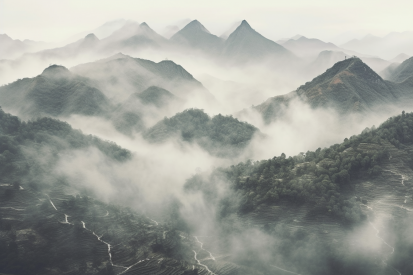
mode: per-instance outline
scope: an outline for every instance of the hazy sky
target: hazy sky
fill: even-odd
[[[214,34],[220,35],[236,22],[245,19],[258,31],[265,36],[275,40],[300,34],[310,37],[315,37],[330,41],[336,42],[354,37],[360,37],[369,33],[382,36],[393,31],[413,31],[413,0],[348,0],[344,1],[316,0],[265,1],[261,0],[248,1],[234,0],[210,0],[206,1],[188,0],[118,0],[114,1],[100,0],[0,0],[0,33],[6,33],[13,38],[49,41],[62,41],[78,33],[94,29],[108,21],[124,18],[141,22],[145,21],[155,30],[162,33],[165,27],[186,19],[197,19]]]

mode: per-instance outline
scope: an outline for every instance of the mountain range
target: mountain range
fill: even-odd
[[[35,52],[50,46],[48,43],[29,40],[24,40],[22,41],[17,39],[13,39],[6,34],[0,34],[0,59],[12,59],[20,57],[23,54],[29,52]]]
[[[367,35],[361,39],[354,39],[340,46],[341,47],[346,49],[355,51],[360,52],[364,54],[379,56],[383,58],[391,58],[400,54],[403,53],[410,55],[413,55],[413,49],[412,51],[413,41],[413,32],[393,32],[383,37],[379,37],[371,35]]]
[[[192,94],[203,96],[206,99],[212,100],[213,96],[188,72],[181,66],[169,60],[164,60],[160,62],[156,63],[152,61],[138,58],[133,58],[124,54],[118,53],[108,58],[76,66],[70,69],[75,73],[89,78],[95,81],[100,88],[108,97],[118,100],[123,100],[133,93],[137,92],[141,92],[151,86],[157,86],[165,89],[171,92],[178,97],[186,98]]]
[[[79,64],[69,69],[61,65],[49,65],[37,76],[18,80],[0,87],[0,243],[0,275],[54,275],[61,274],[84,275],[230,275],[313,274],[322,275],[413,274],[413,215],[413,113],[400,111],[413,103],[413,58],[399,52],[392,61],[364,54],[360,57],[333,44],[301,36],[278,43],[263,37],[244,20],[225,38],[213,35],[197,20],[192,21],[169,39],[160,36],[145,23],[120,20],[98,28],[102,36],[91,33],[64,47],[28,54],[21,58],[41,57],[44,62],[55,59],[75,60],[82,55],[101,55],[97,61]],[[305,117],[310,110],[323,110],[322,114],[341,127],[357,127],[354,121],[371,114],[381,114],[397,108],[399,115],[390,117],[377,127],[366,127],[361,133],[347,137],[341,136],[325,149],[322,140],[327,133],[304,125],[304,130],[316,132],[318,140],[301,153],[288,155],[275,152],[298,146],[288,134],[288,127],[303,127],[299,124],[290,125],[289,114],[296,112]],[[243,69],[251,75],[251,79],[221,80],[220,98],[230,98],[231,108],[222,105],[185,67],[177,59],[157,62],[120,53],[139,52],[143,58],[148,48],[157,52],[179,51],[189,59],[201,56],[222,66],[212,73],[224,77]],[[291,69],[317,76],[287,94],[271,97],[259,105],[251,107],[247,123],[219,111],[251,104],[269,77],[280,79]],[[73,115],[85,129],[84,121],[115,128],[120,133],[108,133],[130,149],[85,133],[58,119],[70,121]],[[384,46],[383,39],[369,37],[370,45]],[[267,93],[283,89],[281,80]],[[254,110],[261,116],[267,125],[262,125]],[[239,104],[244,93],[251,97]],[[398,33],[387,41],[397,41]],[[3,59],[0,64],[14,65]],[[270,125],[275,119],[283,123]],[[323,118],[313,123],[323,124]]]

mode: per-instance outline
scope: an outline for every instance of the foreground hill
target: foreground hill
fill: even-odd
[[[163,222],[153,220],[142,213],[126,208],[105,203],[93,198],[93,193],[77,188],[65,179],[51,172],[59,157],[67,157],[73,149],[85,149],[91,146],[102,152],[108,158],[104,161],[115,161],[119,164],[130,161],[130,153],[120,147],[80,133],[64,123],[51,119],[41,119],[25,124],[17,118],[0,111],[0,135],[3,151],[0,159],[9,165],[0,171],[2,178],[0,189],[0,272],[10,274],[146,274],[216,275],[279,274],[378,274],[411,273],[412,244],[410,238],[413,204],[412,195],[413,162],[411,154],[413,141],[413,114],[404,114],[390,119],[378,128],[367,129],[360,135],[345,139],[343,143],[292,157],[281,156],[257,162],[248,161],[226,168],[219,168],[211,174],[197,174],[185,183],[186,197],[201,192],[207,207],[215,210],[208,220],[215,229],[207,236],[192,236],[190,226],[194,215],[183,218],[179,210],[179,202],[166,205]],[[195,209],[196,216],[206,217],[205,208]],[[53,152],[46,163],[45,148]],[[29,153],[28,147],[38,151]]]
[[[279,115],[283,114],[283,109],[287,108],[289,104],[292,100],[300,100],[305,102],[313,108],[332,108],[340,114],[357,113],[371,111],[379,106],[389,106],[401,103],[406,100],[412,100],[413,96],[410,91],[413,87],[412,78],[400,84],[390,82],[383,79],[358,58],[350,58],[346,60],[338,62],[324,73],[306,84],[301,86],[295,91],[285,96],[278,96],[270,99],[254,108],[262,114],[265,121],[269,122],[273,119],[275,119],[274,114]]]
[[[227,168],[219,168],[210,174],[197,174],[187,181],[185,187],[189,193],[200,192],[211,205],[218,205],[217,217],[225,227],[235,231],[248,224],[262,227],[278,240],[277,247],[270,248],[265,252],[274,256],[267,260],[288,273],[303,274],[396,274],[409,274],[413,272],[411,261],[413,244],[410,240],[410,231],[412,227],[413,197],[412,189],[413,167],[412,149],[413,139],[413,113],[408,114],[404,114],[389,119],[378,128],[366,129],[362,134],[352,137],[330,147],[307,152],[293,157],[280,156],[267,160],[240,163]],[[223,196],[218,196],[223,181],[227,182],[232,191]],[[313,248],[317,253],[300,253],[302,247],[307,247],[310,243],[319,248]],[[240,224],[234,221],[234,215],[242,217],[247,220]],[[368,250],[372,242],[378,243],[374,250]],[[259,261],[259,256],[252,259],[245,256],[244,260]],[[364,239],[367,234],[376,234],[374,238]],[[279,260],[279,254],[288,254],[283,260]],[[363,228],[367,231],[359,235],[355,233]],[[358,243],[358,246],[349,246],[345,243]]]
[[[34,78],[26,78],[0,88],[0,104],[4,107],[17,111],[21,114],[27,116],[32,117],[48,115],[55,116],[67,116],[71,114],[76,114],[92,116],[101,115],[110,111],[110,105],[104,94],[92,84],[90,80],[73,74],[63,66],[53,65],[44,70],[41,75]]]
[[[198,265],[193,250],[203,254],[196,246],[194,238],[187,235],[187,240],[182,241],[176,230],[177,219],[172,210],[168,213],[174,222],[162,225],[144,215],[119,206],[109,205],[93,198],[87,185],[83,188],[76,187],[54,170],[61,157],[68,157],[76,151],[94,148],[103,154],[105,161],[120,164],[131,160],[131,153],[111,142],[105,142],[95,137],[83,135],[80,131],[72,129],[68,124],[54,119],[44,118],[26,123],[0,110],[1,169],[0,202],[0,272],[10,274],[104,274],[109,275],[120,274],[140,274],[158,272],[185,272],[189,265],[197,265],[196,271],[205,272],[205,267]],[[179,263],[186,258],[190,263]],[[183,245],[189,246],[183,250]]]
[[[121,274],[165,274],[206,275],[212,272],[225,275],[236,274],[254,274],[252,269],[228,262],[226,258],[216,259],[204,248],[198,237],[190,235],[189,230],[179,213],[179,203],[171,197],[171,202],[166,202],[163,222],[151,219],[144,214],[124,207],[105,203],[95,198],[93,190],[88,187],[99,183],[92,179],[84,179],[86,184],[82,187],[75,184],[56,170],[59,160],[69,158],[78,152],[93,148],[102,154],[102,161],[121,165],[131,161],[131,153],[111,142],[106,142],[92,136],[83,135],[80,131],[72,129],[67,123],[48,118],[37,119],[26,123],[0,110],[1,165],[0,170],[0,273],[19,275],[30,274],[49,275],[66,273],[79,275],[88,274],[108,275]],[[117,182],[117,188],[125,188],[121,183]]]
[[[240,154],[247,146],[258,129],[248,123],[239,121],[233,117],[218,115],[211,118],[201,110],[193,109],[189,109],[170,118],[166,118],[149,129],[144,133],[144,137],[151,142],[163,142],[171,138],[177,137],[182,139],[187,142],[194,142],[213,155],[221,157],[234,157]]]

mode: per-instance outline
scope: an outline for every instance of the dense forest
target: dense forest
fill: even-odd
[[[32,179],[32,184],[36,184],[34,180],[39,173],[44,171],[45,167],[50,167],[57,159],[60,153],[66,150],[79,149],[90,147],[95,147],[108,157],[116,161],[122,162],[131,158],[131,153],[112,142],[105,141],[90,135],[89,136],[82,134],[80,130],[75,130],[67,123],[51,118],[40,118],[36,120],[25,122],[20,121],[17,117],[6,113],[0,109],[0,174],[3,182],[11,182],[18,178],[19,180],[25,175],[31,175]],[[46,161],[51,164],[41,163],[40,160]]]
[[[161,121],[144,133],[144,137],[151,142],[163,142],[172,137],[177,136],[188,142],[195,142],[204,149],[213,155],[221,157],[233,157],[239,155],[242,151],[249,143],[258,129],[248,123],[239,121],[239,120],[230,116],[217,115],[212,118],[202,110],[196,109],[188,109],[170,118],[166,118]]]
[[[403,114],[389,119],[379,127],[366,128],[360,135],[355,135],[345,139],[343,143],[334,145],[323,149],[319,148],[315,151],[309,151],[289,158],[285,154],[268,160],[243,162],[227,168],[219,168],[209,175],[196,174],[187,181],[185,187],[189,191],[202,191],[209,201],[217,202],[217,185],[223,182],[228,181],[237,198],[225,198],[220,201],[221,207],[220,215],[224,217],[232,212],[246,213],[255,209],[261,204],[276,203],[284,199],[299,203],[310,203],[316,205],[318,209],[336,216],[346,223],[357,223],[365,218],[360,210],[359,205],[355,198],[351,196],[351,191],[357,179],[361,177],[375,177],[381,175],[381,168],[379,164],[390,157],[387,147],[391,144],[398,148],[402,148],[406,145],[413,143],[413,113],[404,113]],[[360,145],[366,143],[376,145],[370,150],[362,149]],[[413,165],[413,160],[410,158],[410,165]],[[233,206],[236,201],[238,206]]]
[[[137,264],[151,257],[151,268],[157,269],[159,260],[165,258],[162,269],[169,269],[168,265],[186,270],[177,260],[193,258],[192,249],[182,247],[181,239],[176,230],[185,228],[185,224],[180,217],[174,200],[168,204],[166,213],[168,217],[162,226],[145,215],[124,207],[105,203],[93,198],[94,193],[87,189],[79,189],[71,185],[65,177],[54,174],[53,169],[57,160],[74,150],[96,148],[111,161],[122,163],[131,159],[131,153],[112,142],[107,142],[93,136],[83,135],[81,131],[72,129],[70,125],[55,119],[45,118],[24,122],[17,117],[0,110],[0,273],[23,274],[95,274],[108,275],[117,274],[133,264],[138,269],[144,267]],[[117,247],[108,252],[108,243],[118,243]],[[193,244],[187,240],[187,246]]]

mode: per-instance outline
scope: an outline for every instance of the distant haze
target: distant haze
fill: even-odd
[[[76,0],[64,0],[60,1],[44,0],[31,1],[23,0],[0,0],[0,33],[5,33],[14,39],[26,39],[56,42],[65,40],[86,30],[93,30],[106,22],[121,19],[131,20],[139,22],[147,22],[156,32],[170,36],[174,26],[182,27],[182,23],[190,19],[198,19],[212,33],[218,36],[226,33],[235,23],[245,19],[259,32],[266,37],[273,40],[291,37],[300,34],[310,38],[314,37],[339,44],[344,43],[355,38],[361,38],[368,34],[383,36],[391,32],[413,31],[413,18],[411,14],[413,2],[408,0],[378,1],[371,0],[359,1],[354,0],[340,1],[315,0],[271,1],[260,0],[256,1],[239,1],[235,0],[221,1],[216,0],[200,1],[179,0],[175,1],[159,0],[150,1],[134,0],[101,1],[95,0],[84,1]]]

